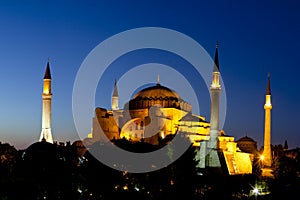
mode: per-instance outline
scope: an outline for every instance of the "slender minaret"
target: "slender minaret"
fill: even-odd
[[[117,110],[119,109],[118,104],[118,92],[116,80],[115,79],[114,85],[114,89],[112,97],[112,110]]]
[[[220,79],[219,63],[218,54],[218,41],[216,44],[216,49],[215,54],[213,71],[212,76],[212,83],[210,87],[211,102],[210,119],[210,148],[217,148],[217,144],[219,129],[219,114],[220,94],[221,90]]]
[[[209,140],[205,140],[200,142],[200,151],[198,151],[197,156],[199,156],[195,159],[199,159],[199,164],[198,162],[197,167],[202,168],[210,168],[221,169],[221,163],[218,151],[218,147],[219,125],[219,114],[220,94],[221,90],[220,79],[219,61],[218,54],[218,41],[216,44],[216,49],[215,53],[213,70],[212,75],[212,82],[210,88],[210,99],[211,97],[210,106],[211,106],[210,111],[210,138]]]
[[[264,144],[263,157],[263,161],[264,167],[271,167],[272,163],[271,143],[271,111],[272,107],[271,98],[270,79],[270,74],[268,74],[268,79],[266,91],[266,98],[264,107],[265,111],[265,118],[264,137]]]
[[[52,99],[51,86],[51,76],[49,62],[48,60],[43,82],[42,104],[42,129],[39,141],[42,141],[43,139],[50,143],[53,143],[53,140],[51,130],[51,103]]]

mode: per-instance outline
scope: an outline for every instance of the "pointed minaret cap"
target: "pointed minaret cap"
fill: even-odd
[[[51,79],[50,67],[49,60],[48,58],[48,60],[46,70],[45,72],[44,79]]]
[[[118,92],[116,80],[115,79],[114,86],[113,97],[118,97]]]
[[[266,95],[271,95],[270,82],[270,73],[268,73],[268,81],[266,91]]]
[[[160,85],[160,75],[158,73],[157,81],[157,85]]]
[[[216,44],[216,48],[214,60],[214,65],[213,72],[219,72],[220,71],[219,66],[218,50],[218,47],[219,45],[217,40]]]

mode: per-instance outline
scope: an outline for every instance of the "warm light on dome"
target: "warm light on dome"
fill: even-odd
[[[140,91],[135,95],[134,95],[133,99],[141,97],[140,98],[146,97],[151,98],[157,97],[166,98],[166,97],[171,98],[171,97],[180,99],[181,98],[179,94],[175,91],[159,84],[157,84],[157,85],[146,88]]]
[[[153,86],[143,89],[134,95],[134,96],[126,105],[125,103],[125,108],[130,110],[143,109],[148,109],[155,105],[159,105],[163,108],[176,108],[184,111],[189,112],[192,110],[192,106],[181,98],[179,94],[175,91],[159,84],[155,84],[157,85]]]

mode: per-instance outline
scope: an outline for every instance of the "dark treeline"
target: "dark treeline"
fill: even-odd
[[[33,144],[25,150],[17,150],[9,144],[0,144],[0,156],[1,160],[0,171],[0,199],[28,199],[32,200],[39,199],[59,199],[90,200],[103,199],[108,200],[122,198],[136,200],[184,199],[188,200],[201,199],[272,199],[280,197],[287,198],[297,195],[300,184],[299,177],[300,168],[299,161],[299,155],[295,158],[290,158],[281,154],[277,157],[274,167],[275,179],[265,179],[259,176],[259,165],[254,165],[255,174],[247,175],[229,176],[225,174],[216,174],[212,172],[196,170],[195,147],[190,146],[185,153],[171,164],[159,170],[145,173],[130,173],[125,170],[119,171],[111,168],[100,162],[90,153],[90,149],[96,150],[99,146],[108,145],[99,142],[95,143],[87,149],[78,141],[71,144],[64,145],[39,142]],[[169,143],[172,138],[165,138],[158,147],[143,142],[135,143],[125,140],[117,140],[111,141],[116,145],[131,152],[151,152]],[[257,186],[264,189],[260,193],[266,192],[264,196],[251,194],[252,189]],[[170,152],[166,152],[165,159],[171,159]]]

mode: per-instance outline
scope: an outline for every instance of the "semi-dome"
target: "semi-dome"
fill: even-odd
[[[236,141],[239,142],[255,142],[256,144],[255,140],[254,140],[251,138],[247,136],[245,136]]]
[[[167,108],[175,108],[189,112],[191,111],[192,107],[191,105],[183,100],[177,92],[158,83],[154,86],[153,86],[143,89],[135,94],[131,100],[125,106],[126,109],[134,110],[135,109],[142,109],[149,108],[155,105],[162,106],[160,107]],[[127,107],[129,104],[129,108]]]
[[[243,137],[238,140],[237,141],[237,145],[241,151],[248,153],[253,153],[254,155],[257,151],[257,142],[251,138],[247,136],[245,136]]]

